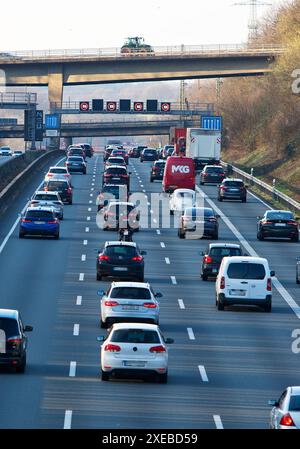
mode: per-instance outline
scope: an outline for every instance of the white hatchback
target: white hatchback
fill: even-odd
[[[170,214],[172,215],[177,212],[182,212],[187,208],[188,208],[192,207],[196,205],[196,194],[194,190],[181,188],[180,189],[176,189],[171,195],[169,204],[170,206]]]
[[[101,313],[100,324],[102,328],[110,327],[113,322],[127,321],[139,321],[159,324],[159,303],[156,298],[163,296],[159,292],[155,293],[149,283],[129,282],[113,282],[107,292],[99,291],[98,294],[103,295],[101,301]]]
[[[117,376],[122,375],[141,378],[155,375],[161,383],[167,383],[168,377],[168,353],[167,344],[171,344],[175,341],[169,338],[165,339],[162,334],[158,326],[153,324],[127,323],[117,323],[112,326],[107,337],[98,337],[97,340],[103,343],[101,349],[101,379],[105,381],[109,380],[110,375]]]
[[[272,306],[272,282],[271,277],[275,276],[275,272],[270,270],[267,259],[259,257],[251,257],[233,256],[223,258],[216,281],[216,305],[219,310],[224,310],[224,306],[233,304],[246,305],[254,305],[262,307],[267,312],[271,312]]]
[[[45,177],[45,182],[46,182],[52,179],[57,178],[65,179],[69,181],[71,184],[71,175],[69,172],[67,167],[61,166],[52,166],[54,167],[50,167]]]

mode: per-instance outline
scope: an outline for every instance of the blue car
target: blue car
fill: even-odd
[[[59,239],[60,223],[57,217],[53,208],[49,207],[28,207],[25,212],[20,219],[19,238],[24,238],[25,235],[52,236],[56,239]]]

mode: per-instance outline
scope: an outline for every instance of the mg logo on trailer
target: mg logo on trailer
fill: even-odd
[[[184,173],[189,173],[190,171],[190,170],[189,166],[184,166],[176,165],[178,166],[173,165],[172,168],[172,173],[177,173],[175,172]]]
[[[222,130],[222,117],[220,116],[202,116],[201,119],[201,128],[212,130]]]

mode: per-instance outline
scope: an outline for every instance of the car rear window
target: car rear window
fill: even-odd
[[[241,181],[226,181],[222,184],[227,186],[230,187],[239,187],[239,188],[243,186],[245,184]]]
[[[241,249],[237,248],[230,248],[214,247],[213,249],[212,247],[209,254],[212,256],[218,256],[222,257],[231,256],[239,256],[242,254]]]
[[[68,182],[60,181],[51,181],[46,184],[46,185],[48,189],[53,191],[58,190],[62,190],[67,189],[69,185]]]
[[[126,205],[120,205],[122,206],[110,204],[109,207],[109,211],[118,215],[121,213],[121,214],[125,214],[127,215],[131,213],[135,208],[133,205],[129,205],[125,206]]]
[[[146,344],[153,344],[160,343],[159,334],[155,331],[150,330],[134,329],[119,329],[114,331],[111,337],[111,342],[127,343]]]
[[[122,164],[124,163],[124,159],[121,157],[110,157],[108,160],[109,163],[118,163]]]
[[[192,219],[200,218],[204,216],[206,218],[215,216],[213,210],[209,208],[187,208],[185,211],[185,215],[194,218]]]
[[[144,152],[144,154],[156,154],[156,150],[152,149],[145,149]]]
[[[17,321],[15,319],[7,318],[0,318],[0,330],[4,331],[6,335],[6,338],[8,338],[19,335],[19,330]]]
[[[119,298],[138,299],[151,299],[151,295],[149,289],[145,288],[131,287],[125,286],[127,287],[117,287],[113,288],[111,293],[110,296],[112,298]]]
[[[156,166],[154,167],[163,168],[165,167],[165,163],[161,162],[153,164]]]
[[[126,169],[121,167],[109,167],[106,171],[106,173],[111,174],[126,174]]]
[[[188,192],[177,192],[176,195],[176,197],[181,198],[188,198],[192,199],[194,197],[194,193]]]
[[[300,395],[292,395],[290,398],[289,411],[296,411],[300,412]]]
[[[137,253],[137,251],[135,247],[131,246],[123,246],[119,245],[121,246],[110,246],[106,247],[105,252],[105,254],[112,257],[121,256],[132,257],[136,255]]]
[[[46,221],[49,220],[53,219],[53,212],[49,211],[35,211],[31,210],[26,212],[26,219],[42,219]]]
[[[83,157],[77,156],[78,157],[74,156],[70,156],[72,157],[69,157],[67,161],[82,162],[83,162],[84,158],[83,160]]]
[[[44,201],[56,201],[58,200],[57,196],[53,194],[54,195],[49,194],[51,195],[41,194],[37,194],[37,196],[36,194],[34,198],[35,200]]]
[[[223,173],[224,171],[222,167],[206,167],[205,170],[206,173]]]
[[[263,264],[255,263],[232,262],[228,266],[227,274],[230,279],[244,279],[263,280],[266,274],[265,269]]]
[[[284,212],[267,212],[266,217],[269,220],[293,220],[294,218],[293,214],[287,211],[288,212],[282,211]]]
[[[56,167],[58,168],[52,168],[50,171],[50,173],[66,173],[66,168],[60,167],[62,168]]]

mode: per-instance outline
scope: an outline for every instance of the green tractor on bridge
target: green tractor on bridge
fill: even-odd
[[[128,37],[125,42],[123,46],[121,48],[121,52],[122,54],[143,53],[154,53],[154,51],[152,47],[151,46],[144,43],[144,38],[142,37]]]

